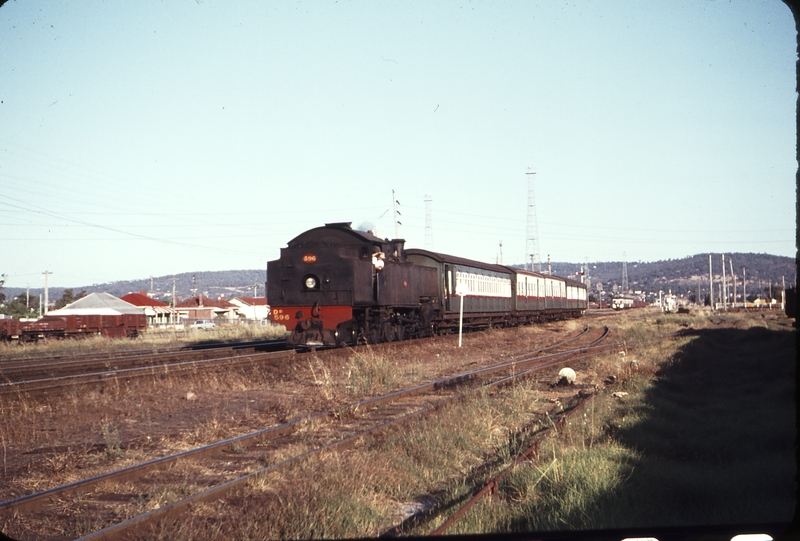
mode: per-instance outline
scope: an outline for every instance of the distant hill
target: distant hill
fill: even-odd
[[[652,262],[630,261],[626,262],[629,289],[656,294],[660,291],[681,294],[696,293],[699,287],[703,296],[708,291],[709,261],[709,254],[701,254],[689,257]],[[740,288],[743,272],[742,267],[746,268],[747,287],[748,295],[755,292],[757,288],[767,289],[772,282],[773,289],[778,289],[784,279],[788,287],[796,282],[796,264],[793,258],[764,254],[742,253],[725,253],[725,271],[728,284],[730,285],[731,260],[737,283]],[[588,276],[592,290],[596,291],[597,284],[601,283],[604,291],[609,292],[622,286],[623,266],[622,260],[612,262],[588,262]],[[580,270],[581,264],[571,263],[551,263],[553,274],[564,276],[569,276]],[[722,279],[722,254],[710,254],[715,283]]]
[[[113,282],[88,286],[76,286],[72,288],[75,295],[84,290],[88,293],[104,291],[119,297],[131,292],[145,291],[166,302],[171,302],[173,283],[179,301],[200,293],[211,298],[218,298],[223,295],[227,299],[238,296],[264,296],[266,276],[265,269],[207,272],[193,272],[157,277],[145,279]],[[703,296],[707,290],[708,278],[708,253],[684,258],[651,262],[627,261],[629,289],[658,294],[658,290],[680,294],[696,293],[699,287]],[[726,272],[729,278],[731,259],[738,283],[741,287],[742,267],[746,267],[748,295],[760,287],[763,291],[771,282],[776,290],[780,286],[783,278],[788,286],[796,282],[796,264],[793,258],[764,254],[742,253],[725,254]],[[593,292],[597,290],[597,284],[602,283],[603,291],[611,292],[616,284],[618,289],[622,284],[623,262],[588,262],[588,277]],[[576,278],[575,273],[580,271],[584,263],[551,262],[551,270],[554,275]],[[722,279],[721,254],[711,254],[712,264],[715,281]],[[7,288],[3,290],[8,300],[24,292],[24,288]],[[50,301],[61,297],[65,288],[49,288]],[[35,297],[44,292],[42,288],[31,288],[30,294]]]
[[[87,286],[76,286],[71,288],[76,295],[82,291],[87,293],[104,292],[120,297],[129,293],[144,291],[165,302],[170,303],[172,299],[173,281],[178,302],[199,294],[216,299],[223,295],[227,299],[239,296],[256,297],[265,297],[266,272],[263,268],[255,270],[237,270],[206,272],[198,271],[158,277],[136,280],[121,281]],[[24,288],[7,288],[3,290],[8,300],[26,291]],[[48,296],[51,301],[61,297],[65,288],[49,288]],[[43,293],[43,288],[30,288],[30,295],[37,296]]]

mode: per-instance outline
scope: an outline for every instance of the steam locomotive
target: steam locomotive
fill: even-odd
[[[574,280],[417,249],[406,249],[402,239],[382,239],[369,232],[354,230],[349,222],[326,224],[300,234],[281,249],[280,259],[267,262],[267,296],[272,307],[271,319],[292,331],[287,343],[293,346],[318,347],[376,343],[449,333],[458,329],[462,298],[464,329],[479,329],[491,326],[508,326],[579,317],[587,308],[587,286]]]

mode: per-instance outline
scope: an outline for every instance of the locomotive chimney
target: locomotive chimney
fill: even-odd
[[[392,257],[397,260],[405,260],[404,246],[405,240],[403,239],[394,239],[391,241],[392,245]]]

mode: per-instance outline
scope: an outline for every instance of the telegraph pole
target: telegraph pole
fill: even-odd
[[[589,277],[589,272],[588,257],[585,257],[585,265],[584,274],[583,278],[582,283],[585,283],[587,286],[587,290],[591,288],[591,281]],[[587,300],[588,298],[588,290],[587,292]]]
[[[786,295],[785,280],[785,276],[782,276],[782,280],[781,303],[781,309],[785,311],[786,305]]]
[[[727,311],[727,291],[726,282],[725,267],[724,263],[725,261],[724,254],[722,254],[722,290],[723,310]]]
[[[44,315],[47,315],[48,309],[49,299],[48,280],[48,276],[53,273],[49,271],[44,271],[45,280],[44,299],[44,312],[43,310]]]
[[[432,213],[431,209],[432,201],[432,197],[426,194],[424,198],[426,214],[425,227],[425,249],[433,251],[434,247],[432,227]]]
[[[710,307],[713,312],[714,309],[713,286],[712,260],[712,256],[713,255],[709,254],[709,293]]]
[[[730,269],[732,282],[733,282],[733,303],[732,307],[735,308],[736,306],[736,281],[734,271],[733,269],[732,258],[729,258]]]
[[[401,225],[401,222],[399,222],[398,216],[400,216],[400,212],[398,210],[397,206],[399,205],[399,201],[396,199],[394,190],[392,190],[392,194],[394,215],[395,235],[395,239],[400,239],[399,229],[399,225]]]
[[[742,266],[743,274],[743,301],[745,309],[747,308],[746,291],[746,267]]]

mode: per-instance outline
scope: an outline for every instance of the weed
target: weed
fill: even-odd
[[[101,426],[101,431],[105,445],[105,450],[106,456],[110,459],[116,459],[122,456],[122,450],[121,450],[119,434],[117,429],[107,422],[103,422]]]
[[[237,440],[237,441],[231,443],[229,449],[231,453],[239,454],[243,452],[244,452],[245,449],[241,441]]]
[[[377,353],[369,347],[365,353],[354,350],[348,361],[346,376],[349,390],[354,394],[372,394],[393,388],[396,384],[397,367],[384,356]]]
[[[334,383],[331,377],[330,371],[314,353],[313,362],[309,359],[309,367],[312,377],[311,382],[320,389],[323,395],[326,400],[332,400],[335,396],[335,390]]]

